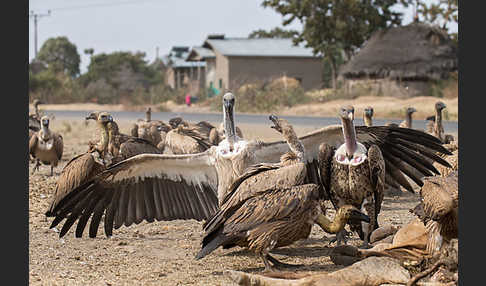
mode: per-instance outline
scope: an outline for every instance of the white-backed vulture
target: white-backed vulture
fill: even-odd
[[[166,133],[172,128],[167,124],[160,120],[152,120],[151,115],[151,109],[149,106],[146,111],[146,116],[145,120],[139,118],[136,123],[133,124],[130,130],[131,136],[141,138],[152,142],[156,146],[161,142],[163,142]]]
[[[43,116],[41,119],[41,129],[35,134],[30,138],[29,145],[29,153],[36,161],[35,165],[33,169],[33,174],[39,167],[41,162],[46,165],[51,165],[51,170],[50,175],[53,176],[53,168],[57,166],[58,162],[61,160],[63,152],[63,139],[61,135],[49,129],[49,117]]]
[[[193,123],[186,121],[181,117],[170,118],[169,123],[172,129],[176,129],[180,126],[180,130],[185,129],[191,130],[199,135],[197,136],[210,145],[218,145],[221,140],[218,135],[216,128],[210,123],[206,121],[201,121],[197,123]]]
[[[369,127],[373,126],[372,119],[374,111],[373,107],[369,106],[364,109],[363,118],[365,126]]]
[[[213,146],[204,135],[195,128],[190,126],[185,126],[181,124],[175,128],[169,131],[165,136],[164,149],[164,154],[191,154],[203,152]]]
[[[38,105],[44,103],[40,100],[36,99],[33,101],[34,111],[35,112],[29,113],[29,142],[32,135],[33,135],[41,129],[41,122],[40,122],[42,115],[38,108]]]
[[[91,112],[86,118],[86,120],[91,119],[96,121],[100,138],[98,142],[91,142],[90,145],[89,150],[85,153],[78,155],[73,158],[66,164],[57,180],[54,194],[53,194],[49,208],[46,213],[46,216],[53,216],[53,211],[61,199],[62,199],[74,189],[93,178],[97,174],[106,169],[106,167],[112,164],[113,155],[108,151],[109,139],[108,131],[106,125],[110,120],[110,115],[106,112]]]
[[[453,135],[449,134],[445,134],[442,122],[442,110],[446,108],[446,105],[442,102],[440,101],[435,104],[435,115],[430,116],[426,118],[428,122],[426,126],[426,131],[440,139],[443,143],[448,144],[452,143],[455,139]]]
[[[310,234],[313,223],[318,223],[325,231],[337,231],[343,228],[350,217],[369,221],[368,217],[361,213],[354,207],[346,206],[339,210],[333,222],[326,218],[321,209],[318,186],[314,184],[303,184],[307,173],[304,158],[304,146],[298,139],[291,125],[285,120],[272,115],[270,119],[275,123],[272,127],[284,136],[291,150],[283,155],[280,162],[272,164],[264,163],[252,166],[232,184],[219,210],[204,226],[205,233],[201,249],[195,259],[202,258],[220,246],[226,249],[236,246],[246,247],[253,251],[263,259],[265,270],[272,270],[269,260],[277,267],[290,265],[282,263],[268,254],[274,248],[290,245],[297,240],[307,238]]]
[[[110,115],[110,121],[106,124],[108,132],[109,138],[108,150],[114,155],[113,163],[116,163],[137,155],[142,154],[163,154],[151,141],[127,135],[119,132],[119,129],[117,124]]]
[[[319,164],[323,188],[329,192],[331,201],[336,208],[345,205],[351,205],[361,210],[369,216],[371,220],[370,224],[366,223],[349,221],[352,230],[357,231],[361,239],[364,240],[363,246],[368,247],[370,234],[378,227],[378,223],[377,218],[380,211],[384,195],[385,181],[385,161],[379,147],[374,144],[368,147],[357,141],[355,129],[353,122],[354,118],[354,108],[350,106],[340,108],[339,116],[342,122],[342,130],[344,139],[344,143],[337,148],[323,142],[319,147],[320,152],[319,157]],[[345,229],[337,235],[338,245],[344,237]]]
[[[448,243],[452,238],[458,238],[458,175],[457,171],[445,177],[439,176],[428,177],[424,179],[424,184],[420,190],[421,202],[413,209],[413,213],[417,215],[422,220],[426,227],[428,236],[427,245],[427,253],[434,254],[438,253],[443,245]]]
[[[402,121],[399,125],[399,127],[408,128],[412,128],[412,114],[417,111],[414,107],[408,107],[406,110],[406,116],[404,121]]]
[[[238,137],[235,132],[234,115],[235,96],[227,92],[223,97],[223,111],[226,139],[202,153],[177,155],[141,154],[120,162],[101,173],[88,183],[76,189],[73,196],[66,197],[54,211],[57,219],[56,224],[67,218],[59,235],[64,236],[74,222],[82,215],[96,214],[91,221],[90,237],[96,236],[97,229],[101,216],[105,212],[105,234],[111,237],[113,227],[118,228],[123,224],[127,226],[146,220],[196,219],[200,220],[209,218],[214,212],[227,193],[229,187],[249,166],[260,163],[275,163],[280,161],[280,156],[290,150],[285,140],[268,143],[254,140],[247,141]],[[377,145],[384,156],[386,168],[386,175],[407,189],[413,191],[404,174],[412,178],[417,184],[422,185],[422,180],[409,170],[419,169],[426,176],[438,171],[424,158],[430,158],[443,164],[448,165],[436,152],[449,154],[437,138],[417,130],[379,126],[372,127],[358,126],[356,130],[357,140],[367,147]],[[304,145],[307,176],[305,183],[313,183],[320,184],[318,164],[317,164],[319,144],[323,142],[338,148],[343,142],[341,125],[333,125],[317,130],[299,138]],[[94,198],[100,203],[93,210]],[[326,195],[324,191],[320,190],[324,200]]]

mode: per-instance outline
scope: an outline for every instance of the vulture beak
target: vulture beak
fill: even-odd
[[[370,219],[369,216],[357,210],[351,210],[350,217],[351,220],[359,221],[363,221],[369,223],[370,223]]]
[[[272,115],[269,116],[269,118],[274,124],[274,125],[270,127],[281,133],[282,131],[282,129],[278,121],[278,117],[272,114]]]

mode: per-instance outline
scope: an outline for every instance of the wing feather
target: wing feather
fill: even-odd
[[[362,126],[356,126],[356,132],[357,140],[363,144],[368,148],[372,145],[377,145],[381,151],[385,161],[385,171],[389,181],[394,180],[409,191],[414,191],[404,176],[405,175],[410,178],[420,185],[423,185],[421,178],[417,174],[422,174],[431,172],[435,173],[435,168],[423,161],[430,159],[445,166],[451,166],[437,154],[451,154],[436,137],[421,131],[408,128],[404,128],[389,126],[374,126],[370,127]],[[311,132],[306,135],[299,137],[305,148],[305,156],[307,163],[310,163],[318,159],[319,147],[321,143],[325,143],[333,147],[337,148],[344,143],[341,125],[330,125],[315,131]],[[274,163],[279,161],[279,156],[290,150],[285,140],[266,143],[260,143],[256,149],[255,154],[259,160],[263,162]],[[410,152],[415,152],[416,156],[409,157]],[[309,168],[317,168],[311,164],[308,164]]]
[[[96,236],[98,226],[103,214],[105,214],[105,234],[111,236],[113,228],[117,229],[123,225],[129,226],[133,223],[137,224],[144,220],[151,222],[155,220],[189,219],[206,220],[217,210],[217,176],[216,171],[210,160],[208,151],[204,153],[183,155],[141,154],[120,162],[108,168],[89,181],[77,187],[62,199],[52,211],[55,218],[56,225],[67,217],[61,232],[63,237],[77,219],[76,235],[81,236],[91,216],[90,232],[90,237]]]

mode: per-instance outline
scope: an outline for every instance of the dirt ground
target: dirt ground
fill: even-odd
[[[109,239],[105,237],[102,222],[98,230],[98,237],[94,239],[88,238],[86,230],[83,238],[74,238],[74,225],[64,238],[59,239],[57,229],[48,229],[53,218],[46,218],[44,214],[47,209],[54,190],[56,181],[64,165],[74,156],[86,150],[88,140],[92,138],[95,128],[93,122],[85,126],[84,120],[74,121],[57,119],[51,121],[51,129],[60,132],[64,138],[64,155],[60,164],[55,170],[54,176],[49,177],[50,167],[44,166],[32,176],[32,163],[29,168],[29,285],[235,285],[222,272],[228,269],[256,273],[260,273],[264,268],[261,260],[253,254],[241,248],[226,250],[218,249],[201,260],[193,259],[199,250],[202,236],[202,223],[194,220],[180,220],[149,223],[145,222],[115,230],[113,237]],[[297,271],[304,273],[330,272],[343,268],[330,262],[329,254],[334,244],[328,245],[331,236],[315,226],[309,238],[272,252],[276,258],[286,263],[303,264]],[[418,194],[405,193],[401,196],[385,197],[379,219],[380,225],[390,224],[399,226],[407,223],[415,217],[408,211],[420,201]],[[240,125],[247,139],[257,138],[267,141],[281,139],[276,131],[263,125]],[[302,135],[312,130],[311,128],[295,126],[298,135]],[[348,243],[357,246],[362,242],[354,233]],[[122,132],[127,133],[130,122],[118,122]],[[334,215],[333,211],[329,211],[330,218]]]

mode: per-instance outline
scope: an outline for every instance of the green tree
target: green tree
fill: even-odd
[[[72,77],[76,77],[80,72],[80,56],[75,45],[69,41],[67,37],[61,36],[54,38],[50,38],[46,41],[45,41],[40,50],[37,57],[37,60],[43,63],[50,69],[55,73],[61,72],[68,75]]]
[[[298,31],[292,30],[285,30],[279,27],[275,27],[275,28],[269,31],[264,30],[262,29],[256,30],[249,34],[248,38],[292,38],[297,36],[298,35]]]
[[[298,19],[303,25],[303,29],[294,40],[294,44],[305,42],[307,46],[312,48],[315,54],[322,55],[331,67],[333,88],[336,87],[338,64],[338,59],[343,51],[349,60],[353,54],[371,35],[376,30],[402,24],[402,13],[393,11],[394,6],[399,5],[408,6],[409,0],[369,0],[365,1],[359,0],[308,0],[304,1],[296,0],[264,0],[261,4],[265,7],[270,7],[274,9],[284,17],[283,24],[285,26]]]

